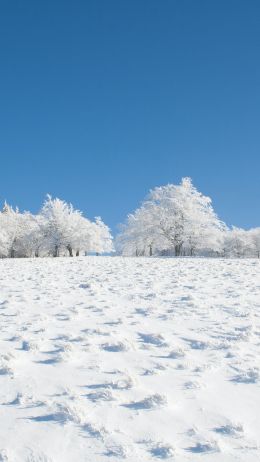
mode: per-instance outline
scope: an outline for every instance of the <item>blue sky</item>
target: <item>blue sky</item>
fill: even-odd
[[[191,176],[198,189],[212,197],[216,211],[227,223],[248,228],[259,225],[260,175],[260,4],[259,0],[148,0],[41,0],[2,0],[0,6],[0,157],[1,164],[0,199],[5,199],[21,208],[37,211],[47,192],[71,202],[90,217],[100,215],[114,230],[127,214],[135,209],[151,187],[163,184],[179,182],[182,176]]]

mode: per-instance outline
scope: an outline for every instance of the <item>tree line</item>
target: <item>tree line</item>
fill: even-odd
[[[100,217],[96,217],[95,221],[91,221],[83,216],[79,210],[75,210],[71,204],[57,198],[53,199],[49,194],[38,215],[34,215],[29,212],[20,213],[20,211],[5,203],[2,211],[0,214],[0,257],[42,257],[77,256],[91,252],[96,254],[105,253],[110,253],[113,249],[113,243],[109,228],[103,222]]]
[[[235,227],[228,227],[224,222],[220,220],[213,208],[211,199],[205,196],[195,188],[190,178],[183,178],[179,185],[170,184],[152,189],[134,212],[128,215],[124,224],[120,225],[120,230],[114,242],[110,230],[99,217],[91,221],[71,205],[60,199],[48,195],[39,213],[35,216],[29,212],[21,212],[6,203],[0,213],[0,257],[45,257],[74,256],[85,255],[89,253],[101,254],[114,252],[118,255],[129,256],[198,256],[221,257],[260,257],[260,227],[247,230]]]

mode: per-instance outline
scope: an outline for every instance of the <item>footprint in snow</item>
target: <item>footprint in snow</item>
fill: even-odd
[[[71,317],[67,315],[60,313],[59,312],[56,316],[57,320],[60,321],[70,321],[71,319]]]
[[[205,442],[203,443],[199,442],[195,445],[188,448],[186,449],[189,451],[193,453],[209,453],[220,452],[220,449],[217,443],[218,442],[212,441],[210,442]]]
[[[193,297],[190,295],[183,295],[185,296],[181,296],[180,299],[181,302],[189,302],[193,301]]]
[[[150,313],[148,309],[142,308],[136,308],[135,310],[136,314],[137,314],[147,317]]]
[[[8,300],[0,300],[0,309],[6,309],[6,305],[8,304]]]
[[[250,384],[254,384],[258,382],[260,378],[260,376],[259,369],[255,368],[251,368],[246,371],[243,371],[232,378],[231,381],[238,383]]]
[[[21,336],[20,336],[14,335],[16,336],[13,336],[5,340],[12,342],[15,342],[16,340],[16,342],[21,340]]]
[[[85,396],[90,400],[94,402],[101,401],[112,401],[115,399],[112,394],[109,390],[105,390],[101,391],[98,391],[90,393],[89,393]]]
[[[173,359],[179,359],[184,358],[186,354],[184,350],[181,348],[177,348],[175,349],[170,351],[167,357]]]
[[[0,450],[0,462],[8,462],[12,459],[10,459],[8,454],[9,454],[5,449],[1,449],[3,450]]]
[[[185,383],[184,386],[185,389],[197,389],[201,388],[201,384],[197,381],[189,381]]]
[[[184,338],[183,340],[185,340],[190,345],[191,349],[202,350],[204,350],[210,347],[210,346],[209,342]]]
[[[163,335],[159,334],[150,334],[138,333],[139,337],[143,343],[148,344],[154,345],[159,347],[163,347],[168,346]]]
[[[131,377],[130,376],[128,377],[122,378],[114,382],[111,382],[111,387],[116,390],[127,390],[133,388],[135,384],[135,380]]]
[[[82,410],[82,406],[71,405],[67,405],[62,403],[57,403],[54,408],[54,411],[47,414],[37,416],[29,417],[29,421],[30,420],[37,422],[48,422],[59,423],[61,426],[69,422],[74,423],[78,425],[84,423],[85,417]]]
[[[242,424],[227,424],[222,426],[214,428],[214,431],[221,434],[225,436],[238,437],[239,437],[243,436],[244,432],[244,429]]]
[[[81,428],[83,432],[88,434],[90,436],[88,437],[99,439],[103,441],[108,432],[107,431],[105,427],[101,425],[90,423],[84,423],[81,427]]]
[[[11,367],[7,365],[3,364],[4,365],[0,365],[0,376],[13,376],[13,371]]]
[[[61,360],[58,356],[54,356],[56,357],[45,359],[47,360],[42,360],[36,361],[36,363],[46,365],[54,365],[61,361]]]
[[[83,283],[79,285],[79,288],[86,289],[90,289],[91,287],[92,286],[88,283]]]
[[[123,352],[128,350],[129,349],[127,344],[124,342],[118,342],[116,343],[106,343],[101,345],[101,348],[106,351],[109,352]]]
[[[37,400],[32,396],[28,396],[24,395],[21,393],[17,393],[16,397],[12,400],[3,404],[7,406],[22,406],[25,408],[30,408],[44,406],[45,404],[44,402]]]
[[[33,452],[32,450],[28,450],[30,451],[30,454],[26,457],[25,462],[53,462],[53,459],[50,458],[43,453],[42,452],[40,453]],[[0,460],[1,462],[1,458]]]
[[[22,343],[21,350],[26,351],[37,351],[39,348],[39,344],[36,342],[32,340],[24,340]]]
[[[118,320],[114,321],[115,320],[111,321],[104,322],[104,325],[112,326],[121,325],[123,323],[122,319],[119,318]]]
[[[110,457],[124,459],[127,457],[129,451],[124,447],[120,445],[112,445],[107,447],[107,450],[104,455],[108,457]]]
[[[165,396],[159,394],[155,394],[149,396],[142,400],[123,405],[125,407],[135,410],[147,410],[156,409],[164,406],[167,405],[167,400]]]
[[[174,455],[174,450],[172,446],[167,444],[162,443],[158,443],[151,448],[150,452],[152,455],[153,456],[160,459],[168,459],[173,457]]]
[[[106,389],[123,390],[127,390],[133,388],[135,381],[130,377],[125,377],[127,378],[122,378],[116,381],[97,384],[87,385],[88,390],[89,389]]]

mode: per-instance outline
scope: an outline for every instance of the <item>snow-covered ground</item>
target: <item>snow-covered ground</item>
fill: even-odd
[[[255,260],[164,259],[105,257],[85,257],[87,258],[4,260],[0,262],[0,461],[21,462],[96,462],[124,460],[133,462],[166,459],[178,461],[251,462],[260,460],[260,262]]]

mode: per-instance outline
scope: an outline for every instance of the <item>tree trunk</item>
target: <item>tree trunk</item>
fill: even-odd
[[[58,245],[55,245],[54,252],[53,253],[53,257],[58,257],[59,255],[59,249]]]
[[[69,252],[69,256],[72,257],[73,257],[73,251],[71,246],[69,245],[68,244],[67,249]]]
[[[175,255],[176,257],[180,256],[181,249],[181,245],[177,244],[179,245],[175,245],[174,251],[175,249]]]
[[[76,257],[80,256],[79,255],[79,250],[77,250],[76,253]]]
[[[153,254],[152,245],[149,245],[149,256],[152,256]]]

